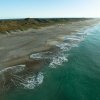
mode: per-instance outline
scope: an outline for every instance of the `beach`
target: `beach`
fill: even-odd
[[[89,19],[91,20],[74,21],[76,22],[72,21],[67,23],[61,24],[52,25],[47,27],[43,27],[39,29],[31,29],[24,31],[13,31],[10,33],[4,34],[0,34],[0,79],[1,77],[0,85],[0,89],[3,91],[9,90],[11,88],[15,87],[17,83],[14,83],[15,80],[20,81],[14,77],[17,76],[23,78],[23,79],[27,77],[27,75],[33,74],[38,74],[40,71],[44,66],[45,65],[49,65],[54,55],[59,54],[59,45],[63,43],[66,39],[66,35],[67,37],[73,34],[80,33],[86,30],[90,27],[94,26],[100,22],[100,20],[98,19]],[[67,59],[64,60],[67,61]],[[52,62],[51,65],[53,64]],[[48,57],[49,55],[49,59]],[[62,62],[63,64],[63,61]],[[12,84],[14,85],[11,85]]]

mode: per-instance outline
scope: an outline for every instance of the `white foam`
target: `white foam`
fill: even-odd
[[[0,72],[0,74],[3,74],[4,72],[17,73],[23,71],[26,66],[24,65],[17,65],[15,66],[14,66],[2,69]]]
[[[62,38],[65,40],[61,43],[55,45],[60,48],[61,51],[59,52],[62,54],[54,55],[53,57],[50,64],[49,63],[49,67],[54,68],[55,68],[59,65],[62,65],[63,62],[68,62],[68,56],[65,55],[67,50],[67,53],[71,48],[76,47],[78,47],[79,43],[84,40],[85,36],[87,35],[86,32],[87,31],[83,32],[84,33],[81,32],[77,34],[76,33],[71,35],[67,35],[64,37],[61,37],[62,40]]]
[[[37,86],[43,83],[43,81],[44,77],[42,72],[39,72],[38,75],[35,75],[27,77],[24,81],[19,84],[24,87],[26,89],[33,89]]]
[[[57,37],[58,39],[65,40],[63,42],[59,42],[58,44],[58,42],[53,40],[54,41],[48,40],[49,41],[47,42],[52,44],[52,42],[54,46],[55,44],[55,46],[60,48],[61,52],[60,53],[62,54],[54,54],[56,55],[52,54],[54,55],[50,54],[48,58],[47,54],[46,56],[45,53],[40,53],[32,54],[30,57],[30,58],[35,59],[37,59],[50,58],[51,62],[49,65],[49,67],[55,68],[57,65],[60,65],[64,62],[68,61],[67,55],[66,57],[64,52],[66,51],[70,51],[69,50],[74,47],[78,47],[79,43],[84,40],[85,36],[87,35],[87,31],[83,32],[81,32],[69,35],[62,35]]]
[[[63,42],[63,43],[56,45],[57,47],[59,47],[62,51],[69,51],[72,47],[78,47],[78,44],[85,39],[84,38],[78,38],[78,39],[75,37],[75,38],[70,38],[72,40],[67,42]],[[68,38],[69,39],[69,38]],[[76,39],[75,39],[76,38]]]
[[[42,53],[36,53],[29,56],[31,57],[29,58],[34,59],[41,59],[42,57]]]
[[[65,51],[69,51],[70,49],[70,44],[68,43],[63,43],[55,46],[59,47],[61,50]]]
[[[59,65],[62,65],[63,62],[67,62],[68,61],[67,56],[68,58],[68,55],[64,55],[63,53],[59,55],[53,57],[51,63],[50,62],[49,67],[54,68],[55,68]]]
[[[64,55],[66,54],[64,52],[68,51],[72,48],[74,47],[78,47],[80,42],[83,41],[88,34],[91,34],[95,27],[93,28],[94,27],[90,28],[85,31],[83,29],[83,32],[74,33],[70,35],[61,35],[57,37],[58,39],[63,40],[65,41],[59,43],[58,41],[52,40],[48,40],[47,42],[51,44],[57,46],[55,47],[59,47],[62,52],[59,52],[62,54],[53,55],[55,54],[51,54],[48,56],[44,54],[46,53],[40,53],[32,54],[30,57],[30,58],[35,59],[37,59],[50,58],[51,62],[49,65],[49,67],[55,68],[57,65],[61,65],[63,62],[68,61],[68,57]]]
[[[32,54],[30,56],[31,59],[47,59],[51,57],[47,55],[50,54],[52,54],[52,52],[48,52],[50,51],[46,52],[43,52]]]

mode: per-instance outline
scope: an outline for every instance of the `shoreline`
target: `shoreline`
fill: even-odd
[[[89,19],[90,23],[87,23],[90,25],[82,25],[82,26],[80,25],[79,28],[79,30],[77,26],[74,27],[76,27],[73,31],[73,28],[71,31],[69,30],[69,33],[67,33],[67,34],[63,32],[63,30],[70,25],[66,26],[66,24],[64,29],[62,27],[58,27],[56,24],[56,26],[45,27],[41,29],[35,30],[33,33],[33,30],[29,30],[28,32],[26,31],[22,33],[24,34],[20,34],[23,32],[17,34],[5,35],[4,39],[7,40],[5,39],[12,39],[12,41],[10,40],[10,44],[14,44],[12,43],[11,42],[14,41],[13,38],[17,38],[16,41],[19,41],[18,37],[19,38],[23,36],[24,37],[25,37],[25,39],[28,37],[28,33],[29,34],[29,39],[32,39],[30,40],[27,39],[28,42],[24,43],[23,43],[20,46],[19,44],[17,48],[20,48],[22,46],[25,51],[24,54],[22,49],[19,53],[19,55],[22,53],[23,53],[22,55],[18,57],[17,55],[18,53],[16,53],[20,50],[17,49],[17,51],[15,46],[11,49],[15,48],[15,50],[10,53],[14,53],[9,56],[9,53],[8,56],[9,57],[10,57],[14,58],[10,60],[10,59],[8,60],[7,58],[6,64],[3,65],[8,67],[16,65],[17,63],[14,64],[13,61],[15,60],[15,62],[18,62],[21,61],[19,59],[24,59],[29,60],[29,55],[31,55],[33,53],[47,51],[51,49],[57,45],[55,44],[60,44],[58,43],[63,42],[66,35],[71,35],[73,33],[77,33],[83,31],[92,26],[91,24],[90,26],[91,22]],[[43,34],[44,36],[47,35],[47,39],[46,40],[43,36],[42,43],[43,41],[42,45],[40,42],[42,41],[40,41],[42,37]],[[52,32],[52,31],[53,29],[55,33],[55,30],[58,28],[57,32],[58,32],[57,34]],[[0,50],[2,51],[7,48],[1,47],[0,46]],[[29,48],[33,50],[29,50],[28,45],[28,43],[31,47]],[[37,39],[39,35],[39,39],[37,40],[34,39],[35,36]],[[19,40],[23,39],[23,41],[22,42],[26,42],[24,40],[24,38],[22,38]],[[95,25],[93,24],[98,23],[94,21],[92,24]],[[68,30],[66,28],[65,32],[68,32]],[[74,24],[78,24],[77,23],[78,22],[74,22]],[[61,30],[62,33],[59,32],[60,28]],[[35,47],[31,48],[33,44],[33,46],[35,45]],[[74,25],[71,24],[71,26],[75,26]],[[13,64],[10,64],[11,61]],[[78,23],[79,25],[80,23],[79,21]],[[42,33],[44,32],[46,33],[44,34]],[[34,38],[30,38],[30,37],[32,37]],[[9,41],[9,40],[7,41],[8,43]],[[32,44],[30,43],[33,42]],[[9,43],[8,45],[10,46]],[[25,48],[23,47],[26,46]],[[48,31],[46,32],[44,31]],[[51,31],[50,33],[49,32],[50,31]],[[48,33],[50,34],[46,34]],[[9,52],[8,50],[7,52]],[[19,61],[16,61],[18,60],[19,60]],[[83,22],[84,24],[84,21]],[[35,43],[34,42],[35,40]],[[8,48],[9,50],[9,47]]]
[[[2,48],[1,51],[2,54],[1,55],[5,58],[0,58],[1,60],[0,65],[1,63],[0,68],[1,69],[0,71],[7,68],[20,65],[25,65],[26,67],[21,72],[15,73],[17,75],[17,74],[21,74],[22,77],[24,72],[24,74],[31,72],[31,70],[33,74],[34,73],[36,72],[37,74],[40,70],[44,65],[44,64],[48,64],[50,63],[50,59],[31,59],[30,56],[31,54],[40,53],[44,53],[44,55],[48,56],[49,55],[53,55],[57,53],[57,49],[59,51],[56,46],[56,45],[61,43],[63,42],[66,35],[71,35],[73,33],[77,33],[85,30],[94,25],[98,23],[98,20],[88,20],[91,22],[86,21],[69,23],[60,27],[58,25],[49,27],[47,28],[48,29],[44,28],[37,30],[31,30],[31,31],[27,33],[28,32],[23,33],[23,35],[21,34],[17,34],[5,35],[5,37],[0,40],[3,46],[4,44],[5,48]],[[9,72],[5,73],[5,71],[3,74],[6,80],[4,80],[1,82],[0,83],[0,89],[3,83],[4,84],[5,82],[5,89],[7,84],[8,87],[9,83],[14,84],[12,83],[11,83],[10,78],[14,77],[13,76],[13,74],[11,77],[11,73],[14,74],[12,71],[14,71],[11,69],[7,71]],[[4,54],[8,52],[8,55],[6,55]],[[4,40],[8,40],[6,42],[6,44]],[[1,79],[3,79],[1,74]],[[20,43],[21,43],[21,45],[17,44]],[[15,40],[17,41],[14,42],[14,40]],[[45,53],[46,51],[48,53]],[[13,39],[13,43],[12,42]],[[23,43],[24,42],[26,43]],[[12,47],[9,47],[10,46]],[[5,67],[2,67],[3,66]]]

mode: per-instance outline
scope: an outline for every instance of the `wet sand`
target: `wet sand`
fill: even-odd
[[[52,51],[53,53],[51,54],[55,53],[56,49],[56,45],[61,43],[64,41],[65,35],[69,35],[73,33],[77,33],[83,31],[92,26],[95,24],[99,23],[100,20],[98,19],[90,19],[92,20],[87,20],[74,22],[70,22],[65,24],[58,24],[53,26],[45,27],[44,27],[40,29],[30,29],[26,31],[12,32],[5,35],[0,34],[0,71],[1,75],[0,77],[3,81],[0,82],[0,87],[1,89],[3,85],[6,89],[10,88],[8,85],[9,83],[12,84],[11,79],[13,77],[13,73],[14,74],[12,69],[9,69],[9,67],[12,67],[18,65],[25,65],[25,69],[21,72],[15,73],[16,75],[18,74],[22,76],[23,77],[25,77],[25,73],[26,75],[31,72],[38,73],[38,72],[44,65],[49,63],[48,59],[39,59],[41,60],[32,59],[31,60],[30,55],[33,54],[40,52]],[[8,67],[8,72],[1,70],[7,69]],[[2,77],[1,73],[2,74],[3,72],[3,77]]]

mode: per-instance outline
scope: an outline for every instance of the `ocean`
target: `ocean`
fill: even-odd
[[[31,76],[27,77],[24,83],[21,83],[21,87],[16,87],[16,89],[13,89],[6,93],[5,93],[2,95],[0,100],[100,100],[100,25],[96,25],[95,27],[92,27],[84,31],[70,35],[66,35],[64,41],[56,46],[59,49],[56,54],[52,54],[49,58],[50,62],[49,65],[44,65],[44,66],[38,74],[37,76]],[[44,57],[46,59],[47,57],[48,56],[43,53],[41,54],[37,53],[39,54],[34,54],[30,56],[37,59],[40,59]]]

